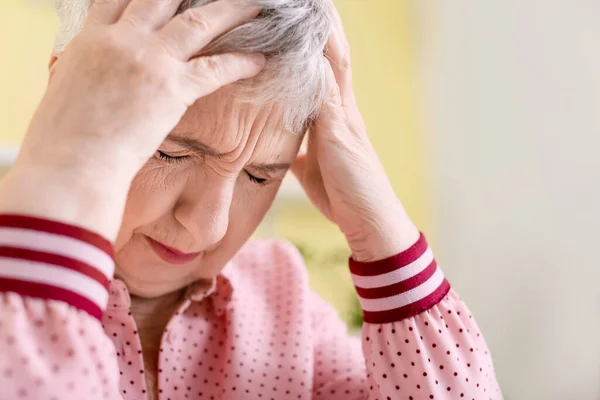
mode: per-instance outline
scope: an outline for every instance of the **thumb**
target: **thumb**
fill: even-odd
[[[329,201],[324,184],[322,175],[317,161],[313,155],[305,150],[301,150],[297,158],[291,167],[291,171],[296,177],[303,188],[306,194],[311,201],[325,217],[333,221],[330,210]]]
[[[292,164],[290,169],[307,192],[315,186],[315,182],[322,181],[320,170],[316,155],[316,150],[313,136],[313,132],[309,131],[305,137],[295,160]]]
[[[326,95],[323,103],[311,127],[312,139],[318,141],[322,141],[326,136],[330,139],[342,139],[336,138],[336,134],[343,134],[347,129],[346,125],[348,118],[346,111],[343,104],[339,86],[335,79],[335,75],[329,62],[325,63],[326,77],[325,83],[326,87]]]
[[[305,151],[301,151],[291,167],[291,170],[307,195],[308,195],[309,199],[318,206],[323,203],[323,198],[325,194],[323,179],[317,162],[312,155]]]
[[[307,169],[308,158],[306,149],[301,148],[295,160],[292,164],[290,169],[299,181],[303,184],[302,180],[304,176]]]

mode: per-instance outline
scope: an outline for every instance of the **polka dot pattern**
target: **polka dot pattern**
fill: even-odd
[[[35,298],[22,297],[15,293],[5,293],[0,296],[0,389],[0,399],[36,399],[118,399],[119,376],[115,372],[119,368],[112,343],[104,333],[99,321],[85,312],[58,301],[45,301]]]
[[[438,305],[414,317],[388,324],[378,325],[365,325],[363,341],[367,363],[371,368],[369,375],[370,398],[390,399],[454,399],[499,400],[503,398],[496,380],[493,363],[485,342],[469,310],[454,291],[450,290],[448,294]]]
[[[159,351],[159,363],[156,373],[145,367],[138,330],[130,310],[129,294],[123,282],[112,281],[109,304],[101,324],[86,314],[60,302],[23,298],[10,292],[0,297],[0,345],[6,350],[0,360],[0,399],[144,399],[334,399],[458,399],[501,400],[488,350],[469,311],[452,290],[438,305],[414,317],[386,324],[366,324],[363,329],[363,341],[349,335],[333,308],[310,290],[302,259],[293,246],[277,241],[248,243],[217,279],[209,293],[190,292],[165,329]]]

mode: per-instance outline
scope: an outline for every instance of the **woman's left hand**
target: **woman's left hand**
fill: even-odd
[[[332,12],[334,16],[334,26],[326,50],[326,59],[328,95],[319,115],[310,128],[307,150],[300,153],[292,169],[311,200],[324,215],[338,226],[345,235],[356,261],[368,262],[387,258],[408,248],[418,240],[419,233],[406,214],[404,208],[397,197],[380,161],[369,140],[362,117],[358,109],[352,86],[349,45],[344,33],[339,15],[332,3]]]

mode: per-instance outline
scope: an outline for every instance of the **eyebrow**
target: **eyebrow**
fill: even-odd
[[[194,139],[189,138],[181,136],[173,135],[168,135],[167,140],[187,149],[193,152],[198,153],[202,155],[206,155],[220,159],[224,157],[228,153],[220,153],[214,149]]]
[[[221,160],[227,153],[221,153],[214,149],[198,141],[198,140],[176,135],[168,135],[167,140],[187,149],[196,153],[203,155],[207,155]],[[250,164],[246,167],[266,173],[275,173],[283,170],[287,170],[291,167],[291,163],[280,162],[278,163],[268,163]]]
[[[270,164],[251,164],[247,166],[247,167],[252,169],[261,171],[261,172],[269,174],[270,173],[275,173],[279,171],[284,171],[288,170],[291,166],[291,164],[289,163],[274,163]]]

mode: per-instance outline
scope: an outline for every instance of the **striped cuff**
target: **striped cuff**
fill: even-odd
[[[87,312],[94,317],[100,319],[108,301],[108,287],[114,272],[113,249],[111,243],[99,235],[84,229],[58,222],[28,216],[8,215],[0,215],[0,291],[17,293],[24,296],[63,301],[72,306]]]
[[[350,270],[363,310],[364,321],[368,323],[389,323],[414,316],[429,309],[441,301],[451,287],[438,267],[431,250],[422,233],[417,243],[407,250],[399,254],[380,261],[365,263],[361,263],[350,259]]]

